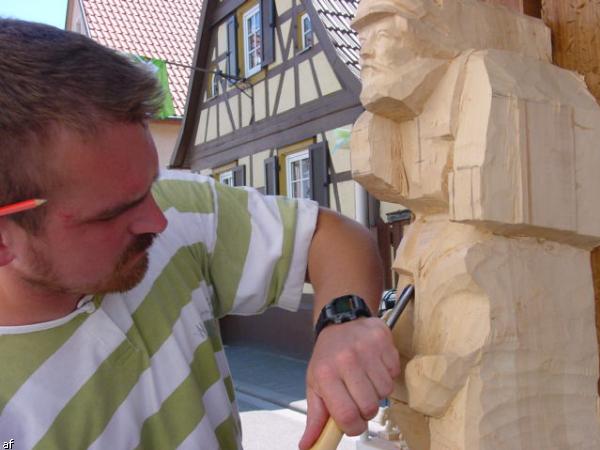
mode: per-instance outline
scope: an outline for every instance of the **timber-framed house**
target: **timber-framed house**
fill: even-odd
[[[356,33],[349,27],[359,1],[325,0],[208,0],[203,4],[194,63],[195,70],[190,87],[184,127],[171,165],[211,174],[224,183],[253,186],[266,193],[311,198],[348,216],[356,217],[355,198],[356,183],[351,180],[348,141],[351,125],[363,110],[359,100],[360,87],[358,57],[359,44]]]
[[[359,0],[205,0],[202,7],[193,65],[194,72],[189,87],[184,123],[170,167],[188,169],[213,176],[217,181],[236,186],[252,186],[265,193],[313,199],[370,227],[377,234],[383,258],[391,266],[393,246],[397,246],[402,230],[400,226],[391,227],[380,219],[387,206],[371,198],[351,177],[349,140],[352,124],[364,110],[358,97],[361,91],[358,35],[350,28]],[[298,314],[274,309],[253,318],[226,318],[222,323],[224,337],[227,342],[257,342],[297,356],[308,356],[312,340],[311,302],[309,286]],[[386,286],[392,287],[391,269],[387,271]],[[409,222],[406,215],[401,215],[396,224]]]
[[[377,235],[384,260],[391,266],[391,248],[401,237],[402,227],[391,228],[380,219],[387,207],[369,196],[351,177],[349,140],[352,124],[364,110],[358,98],[361,90],[358,35],[350,28],[359,0],[207,0],[203,2],[183,127],[170,167],[190,170],[213,176],[217,181],[236,186],[252,186],[265,193],[313,199],[370,227]],[[308,286],[299,314],[274,309],[254,318],[226,318],[222,323],[224,338],[231,343],[252,340],[297,356],[308,356],[312,342],[311,297]],[[393,280],[389,269],[385,285],[392,287]],[[402,224],[409,220],[402,215]]]

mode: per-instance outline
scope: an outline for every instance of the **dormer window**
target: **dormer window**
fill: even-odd
[[[261,67],[262,46],[261,45],[261,21],[260,6],[256,5],[245,13],[243,17],[244,48],[245,66],[245,76],[246,78],[260,71]]]
[[[220,75],[215,72],[210,75],[210,83],[208,91],[208,98],[212,98],[218,95],[219,95],[219,93]]]
[[[307,49],[312,47],[313,43],[312,26],[310,18],[306,12],[301,17],[301,29],[302,49]]]

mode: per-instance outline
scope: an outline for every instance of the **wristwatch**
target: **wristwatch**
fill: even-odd
[[[322,308],[315,327],[315,336],[317,337],[324,328],[331,324],[338,324],[354,320],[360,317],[371,317],[371,313],[366,303],[361,297],[354,295],[346,295],[336,298]]]

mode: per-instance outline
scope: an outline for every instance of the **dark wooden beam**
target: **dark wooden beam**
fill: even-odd
[[[274,128],[271,123],[267,131],[252,129],[251,125],[249,130],[241,130],[235,133],[231,140],[224,146],[213,148],[210,155],[203,151],[203,145],[197,146],[191,159],[190,166],[193,170],[198,170],[217,166],[263,150],[272,149],[309,138],[321,132],[353,122],[365,110],[360,106],[351,106],[345,109],[330,113],[326,116],[298,123],[291,122],[287,128]],[[244,133],[243,140],[236,139],[236,135]]]
[[[489,3],[502,5],[519,12],[528,15],[539,18],[541,17],[541,0],[481,0]]]
[[[553,55],[553,62],[560,66],[583,74],[588,87],[597,100],[600,100],[600,39],[600,3],[595,0],[579,0],[575,3],[562,0],[542,0],[542,19],[552,31]]]

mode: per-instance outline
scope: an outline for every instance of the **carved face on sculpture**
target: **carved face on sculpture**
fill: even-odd
[[[423,105],[445,72],[449,62],[459,51],[455,44],[454,33],[447,29],[451,21],[445,20],[453,6],[441,6],[433,0],[361,0],[353,26],[358,31],[361,44],[361,75],[363,87],[361,94],[361,100],[366,109],[399,121],[411,119],[420,113]]]

